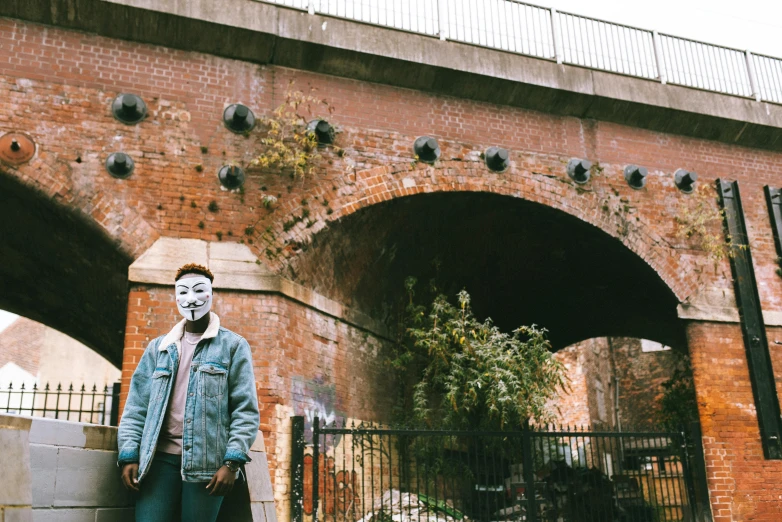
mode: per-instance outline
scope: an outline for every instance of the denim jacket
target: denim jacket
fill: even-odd
[[[250,346],[244,338],[221,326],[217,314],[211,313],[208,327],[194,351],[185,406],[182,448],[182,479],[188,482],[209,481],[226,460],[249,462],[249,449],[256,437],[260,421]],[[139,482],[143,480],[148,471],[153,458],[179,363],[180,344],[185,324],[184,319],[169,333],[152,341],[145,351],[132,377],[130,388],[118,431],[119,465],[139,462]]]

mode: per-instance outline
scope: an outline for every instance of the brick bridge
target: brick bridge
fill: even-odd
[[[167,2],[139,0],[5,0],[0,9],[0,133],[24,133],[37,144],[29,163],[0,163],[1,308],[38,320],[88,344],[123,370],[123,391],[147,342],[166,331],[177,320],[171,297],[173,270],[186,259],[208,263],[217,272],[217,313],[253,345],[262,423],[281,501],[285,492],[288,416],[311,411],[382,420],[389,396],[380,354],[390,337],[384,322],[397,306],[406,275],[431,276],[435,258],[445,287],[470,289],[478,312],[507,327],[533,322],[547,327],[557,349],[595,336],[620,335],[654,339],[690,353],[696,382],[714,520],[778,520],[782,515],[782,463],[764,456],[729,260],[716,260],[696,239],[678,237],[676,217],[699,201],[675,187],[673,172],[680,168],[699,173],[697,185],[713,185],[718,178],[739,181],[760,301],[777,382],[781,384],[782,283],[763,186],[782,186],[782,106],[673,86],[293,11],[247,0],[231,0],[218,11],[208,2]],[[262,131],[234,135],[222,125],[223,110],[239,101],[264,116],[281,103],[291,80],[299,90],[311,87],[331,103],[340,151],[325,149],[314,176],[303,181],[248,167],[243,192],[222,190],[215,172],[228,162],[246,166],[261,147]],[[111,102],[120,93],[135,93],[148,104],[148,116],[138,125],[124,125],[112,117]],[[443,154],[434,165],[413,161],[412,144],[422,134],[437,138]],[[111,178],[103,164],[112,152],[126,152],[136,164],[129,179]],[[486,168],[480,154],[491,145],[510,150],[510,169],[498,174]],[[596,165],[587,184],[575,185],[565,171],[570,158],[585,158]],[[629,164],[645,166],[649,173],[643,190],[629,188],[622,171]],[[265,209],[260,194],[277,195],[278,205]]]

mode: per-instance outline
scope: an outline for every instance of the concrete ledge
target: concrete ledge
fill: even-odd
[[[3,0],[0,4],[0,15],[97,33],[111,37],[167,46],[259,63],[277,65],[489,102],[528,108],[561,115],[598,119],[659,131],[773,150],[782,150],[782,106],[747,99],[582,68],[506,52],[453,42],[366,24],[322,16],[250,0],[38,0]]]
[[[183,264],[183,259],[202,264],[210,268],[215,274],[214,288],[254,292],[280,294],[347,323],[380,336],[389,337],[388,331],[385,325],[358,311],[354,310],[298,284],[274,274],[259,262],[248,246],[243,244],[163,237],[159,239],[135,261],[130,266],[128,272],[129,281],[135,283],[173,286],[176,271]]]
[[[717,288],[703,288],[687,302],[678,305],[677,310],[679,319],[717,322],[740,323],[740,316],[733,292]],[[782,326],[782,312],[777,311],[763,310],[764,322],[766,326]]]

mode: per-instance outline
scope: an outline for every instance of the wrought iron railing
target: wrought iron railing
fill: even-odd
[[[59,384],[55,387],[48,384],[40,388],[36,383],[31,386],[23,384],[15,386],[11,383],[5,388],[0,388],[0,413],[34,416],[113,426],[117,426],[120,384],[107,385],[102,388],[94,385],[90,388],[84,384],[80,387],[70,384],[66,388]]]
[[[782,104],[782,59],[659,33],[511,0],[261,0],[268,3],[369,24],[526,55],[553,61],[731,95]]]
[[[304,417],[293,417],[293,434],[291,518],[294,522],[458,522],[462,521],[663,522],[702,520],[705,474],[699,437],[679,432],[629,432],[549,427],[527,428],[509,432],[428,430],[347,424],[322,426],[316,416],[307,437]]]

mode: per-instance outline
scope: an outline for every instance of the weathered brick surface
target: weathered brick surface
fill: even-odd
[[[387,421],[393,396],[382,356],[384,342],[364,332],[282,296],[230,291],[216,291],[213,309],[221,318],[221,324],[246,338],[251,346],[261,415],[261,425],[273,475],[280,459],[287,461],[288,455],[277,455],[277,448],[289,443],[277,439],[282,436],[278,408],[284,404],[283,413],[311,416],[318,415],[325,421],[346,418]],[[121,396],[121,406],[126,399],[131,376],[150,341],[168,332],[181,318],[174,304],[173,287],[135,286],[131,289]]]
[[[565,365],[567,373],[571,380],[568,393],[561,393],[553,405],[558,407],[556,423],[566,425],[617,427],[614,396],[616,392],[615,377],[619,382],[619,419],[622,429],[636,431],[659,428],[660,400],[664,391],[662,384],[672,377],[677,359],[674,350],[642,352],[641,339],[615,337],[592,339],[578,343],[556,353],[555,357]]]
[[[111,239],[123,255],[136,258],[160,236],[210,239],[245,240],[263,262],[286,276],[314,281],[321,258],[305,248],[318,231],[339,226],[339,219],[393,198],[432,192],[479,191],[529,200],[568,213],[616,238],[651,266],[680,301],[708,286],[731,292],[728,262],[713,264],[694,242],[676,238],[674,217],[685,197],[673,187],[672,172],[680,167],[699,172],[699,184],[721,177],[740,180],[763,308],[772,312],[782,306],[782,293],[762,185],[780,185],[781,154],[586,120],[494,105],[116,40],[0,18],[0,101],[0,133],[13,130],[29,133],[39,145],[34,161],[18,168],[2,167],[2,174],[37,190],[40,200],[74,209]],[[273,345],[276,354],[258,353],[256,373],[271,448],[276,448],[271,431],[274,407],[294,407],[293,376],[312,381],[296,388],[305,392],[334,384],[336,400],[349,415],[376,417],[380,398],[370,375],[377,369],[371,355],[379,343],[338,325],[337,342],[320,334],[315,313],[273,297],[237,293],[224,296],[226,323],[247,336],[256,350]],[[720,520],[775,520],[779,494],[778,463],[762,461],[738,326],[692,325],[688,341],[693,355],[709,462],[714,509]],[[220,118],[226,104],[242,100],[261,116],[281,102],[289,79],[305,90],[310,85],[333,103],[343,157],[326,149],[314,180],[294,182],[270,172],[249,172],[244,195],[221,190],[215,176],[218,167],[231,160],[245,165],[259,148],[260,131],[246,137],[226,132]],[[126,383],[148,339],[166,331],[177,317],[168,297],[155,288],[130,289],[123,369]],[[138,126],[125,126],[112,119],[108,105],[117,94],[129,91],[142,95],[150,107],[149,117]],[[564,166],[571,156],[586,157],[603,167],[592,183],[579,190],[566,180]],[[437,137],[444,153],[438,166],[411,165],[413,139],[422,133]],[[510,148],[512,165],[507,174],[489,174],[477,155],[490,144]],[[121,150],[130,154],[138,166],[132,178],[122,181],[111,178],[102,167],[108,153]],[[644,164],[650,173],[646,190],[632,191],[620,175],[627,163]],[[286,231],[285,223],[302,214],[302,199],[310,203],[312,224],[300,223]],[[268,211],[260,205],[260,192],[281,196],[278,207]],[[602,210],[607,200],[628,208],[624,217]],[[3,220],[3,227],[24,227],[23,215]],[[104,309],[99,302],[83,302],[98,314]],[[210,200],[218,203],[218,213],[207,210]],[[31,236],[31,249],[42,239]],[[359,367],[349,365],[359,353]],[[343,298],[335,288],[330,297]]]

